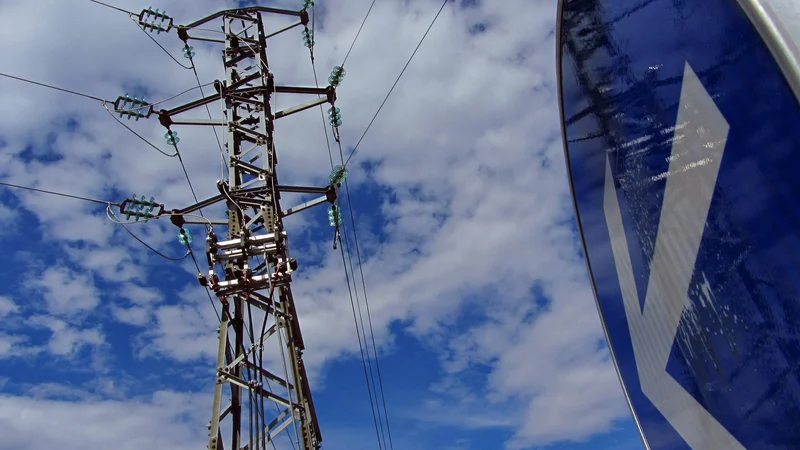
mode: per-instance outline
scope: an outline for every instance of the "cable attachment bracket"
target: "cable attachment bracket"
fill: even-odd
[[[173,18],[167,15],[165,11],[158,12],[160,11],[157,9],[153,10],[151,6],[147,9],[143,9],[137,17],[138,19],[138,23],[144,30],[148,30],[152,33],[154,30],[158,35],[162,32],[169,32],[173,27]]]
[[[330,125],[332,128],[335,139],[337,143],[340,143],[340,139],[339,128],[342,124],[341,116],[339,108],[332,104],[332,107],[328,109],[328,116]]]
[[[340,234],[338,226],[337,226],[334,231],[333,247],[333,251],[337,249],[337,243],[340,239]]]
[[[341,187],[341,184],[346,180],[348,173],[347,169],[341,165],[336,165],[329,176],[330,186]]]
[[[125,215],[127,221],[131,216],[135,216],[135,221],[138,222],[140,218],[143,218],[145,223],[150,219],[159,217],[164,211],[164,205],[156,203],[153,196],[148,202],[145,196],[143,196],[138,200],[135,195],[131,198],[127,198],[120,204],[119,209],[121,214]]]
[[[305,26],[302,33],[304,42],[304,45],[309,48],[312,48],[314,45],[314,41],[313,30],[308,28],[309,27]]]
[[[331,74],[328,80],[330,85],[334,87],[338,87],[341,83],[346,73],[345,69],[341,66],[335,66],[332,70]]]
[[[113,104],[115,112],[119,114],[121,119],[124,115],[129,121],[132,116],[137,121],[141,118],[148,118],[153,112],[153,105],[147,102],[144,98],[132,97],[127,94],[116,99]]]

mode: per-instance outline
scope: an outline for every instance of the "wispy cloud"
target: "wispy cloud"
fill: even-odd
[[[58,356],[72,356],[83,347],[89,345],[99,345],[105,342],[104,335],[99,329],[93,328],[81,328],[71,325],[64,321],[55,318],[51,316],[33,316],[28,319],[30,326],[45,328],[51,333],[46,349],[52,354]]]
[[[130,449],[153,448],[189,449],[203,447],[205,439],[197,430],[204,429],[204,418],[198,412],[206,406],[206,396],[165,391],[158,391],[146,398],[124,401],[80,399],[80,392],[49,387],[50,393],[62,397],[66,394],[67,400],[32,398],[18,396],[0,395],[0,426],[4,431],[0,447],[30,450],[57,446],[64,449],[103,448]]]
[[[10,297],[6,296],[0,296],[0,317],[1,317],[17,312],[19,308],[16,304]]]
[[[33,274],[30,281],[32,286],[41,290],[47,311],[57,315],[72,316],[94,308],[99,302],[99,294],[91,278],[84,274],[80,274],[62,266],[49,267],[42,273]]]

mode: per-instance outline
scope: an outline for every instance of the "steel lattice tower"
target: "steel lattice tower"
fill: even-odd
[[[306,2],[304,10],[294,11],[263,7],[250,7],[221,11],[188,25],[174,27],[185,44],[184,53],[189,58],[194,55],[189,40],[200,40],[224,44],[223,58],[227,80],[214,82],[216,93],[168,110],[153,111],[153,106],[134,98],[134,109],[120,107],[120,99],[115,105],[117,112],[144,118],[156,113],[162,125],[166,127],[168,143],[175,144],[177,136],[172,127],[187,125],[222,127],[229,179],[218,181],[219,195],[169,213],[185,239],[184,223],[204,223],[184,219],[184,215],[223,201],[227,204],[227,220],[211,220],[208,224],[227,226],[227,235],[222,239],[210,228],[206,238],[207,273],[198,274],[198,280],[216,295],[222,310],[219,329],[213,408],[209,429],[209,449],[249,450],[275,448],[275,440],[281,433],[288,434],[294,445],[304,450],[320,449],[321,435],[302,357],[304,345],[290,286],[293,271],[297,268],[296,260],[290,257],[282,218],[319,204],[330,203],[331,225],[339,226],[338,212],[334,203],[344,169],[335,170],[327,187],[286,186],[278,184],[274,138],[275,120],[328,102],[335,112],[335,86],[323,88],[278,86],[268,64],[266,50],[269,37],[296,27],[305,27],[306,46],[311,46]],[[173,28],[172,19],[159,11],[145,10],[139,17],[139,24],[152,30],[167,31]],[[295,107],[275,112],[270,102],[277,93],[309,94],[315,99]],[[218,101],[224,102],[224,115],[221,120],[184,118],[182,114]],[[265,32],[261,13],[297,16],[297,22],[269,35]],[[280,207],[280,192],[319,194],[316,199],[285,210]],[[189,35],[195,28],[221,18],[224,40]],[[331,124],[338,136],[338,116],[333,112]],[[269,360],[271,347],[278,362]],[[342,72],[331,76],[335,85]],[[223,395],[229,391],[229,402]]]

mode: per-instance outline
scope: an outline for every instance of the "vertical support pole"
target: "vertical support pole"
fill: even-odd
[[[231,450],[240,450],[241,418],[241,387],[235,384],[231,384],[231,413],[232,417],[231,440]],[[240,297],[234,294],[234,314],[232,323],[234,342],[234,359],[240,358],[243,352],[243,310]],[[241,149],[237,134],[229,127],[228,131],[229,139],[227,144],[229,156],[228,161],[229,185],[232,189],[240,184],[240,172],[237,166],[230,164],[234,159],[238,157]],[[229,202],[228,207],[228,239],[234,239],[238,238],[242,228],[242,220],[241,213],[235,205]],[[227,58],[228,49],[233,47],[234,34],[231,27],[232,18],[225,16],[223,20],[226,37],[226,53],[223,59]],[[229,86],[234,83],[235,71],[226,63],[226,80]],[[236,108],[226,108],[229,122],[238,120]],[[225,273],[231,273],[237,263],[232,259],[225,262]],[[241,367],[237,364],[233,369],[233,375],[241,379]]]
[[[227,199],[228,227],[225,246],[208,245],[208,258],[213,270],[220,263],[224,273],[211,285],[224,304],[220,332],[214,402],[209,439],[209,450],[224,449],[221,435],[229,439],[231,450],[266,449],[266,442],[282,439],[284,433],[302,450],[318,450],[321,446],[321,435],[302,358],[304,346],[290,286],[294,260],[290,258],[280,212],[275,150],[273,137],[275,116],[270,105],[275,86],[273,76],[269,71],[266,52],[266,36],[260,13],[246,9],[227,11],[221,15],[226,45],[223,56],[227,78],[220,95],[225,103],[223,123],[227,124],[225,145],[228,158],[228,180],[219,186]],[[230,405],[221,412],[224,383],[230,384]],[[230,436],[220,423],[230,414]],[[275,326],[267,329],[267,321],[274,321]],[[242,433],[242,427],[249,427],[251,431]]]
[[[213,406],[211,422],[209,428],[209,439],[208,450],[216,450],[220,444],[220,411],[222,399],[222,390],[224,381],[219,376],[220,371],[225,367],[224,363],[225,359],[227,344],[227,332],[229,323],[226,310],[223,310],[223,314],[218,331],[218,347],[214,393],[213,398]]]

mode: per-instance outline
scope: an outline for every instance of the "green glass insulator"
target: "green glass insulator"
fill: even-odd
[[[329,175],[329,180],[331,184],[341,184],[347,177],[348,171],[340,165],[334,166],[334,168],[330,176]]]
[[[164,136],[166,140],[167,145],[176,145],[179,141],[180,143],[180,139],[177,135],[177,132],[169,130]]]
[[[187,245],[192,243],[192,238],[191,233],[188,231],[190,230],[182,229],[178,232],[178,242],[184,245]]]
[[[149,201],[145,203],[145,206],[147,206],[147,209],[145,211],[145,213],[151,213],[155,206],[154,197],[151,197]]]
[[[346,74],[346,73],[345,69],[341,66],[335,66],[330,75],[339,79],[343,79]]]
[[[329,222],[330,226],[336,226],[341,225],[342,221],[342,216],[340,210],[334,206],[330,206],[328,210],[328,214]]]

